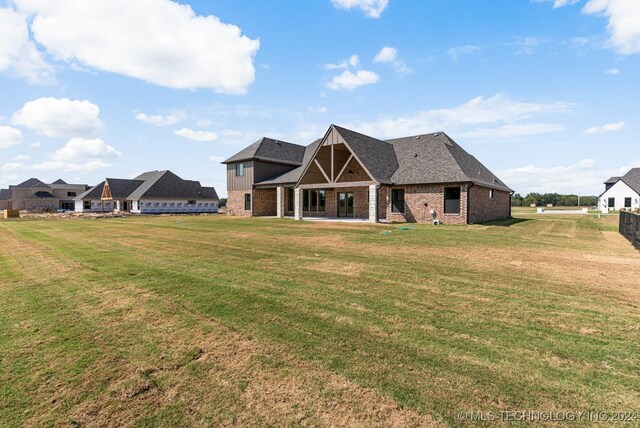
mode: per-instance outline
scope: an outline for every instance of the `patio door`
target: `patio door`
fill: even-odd
[[[353,192],[338,192],[338,211],[337,213],[338,217],[354,217],[354,196]]]

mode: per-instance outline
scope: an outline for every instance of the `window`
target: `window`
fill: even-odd
[[[460,197],[461,191],[460,187],[444,187],[444,197],[445,203],[444,210],[445,214],[460,214]]]
[[[613,197],[609,197],[608,200],[608,207],[611,208],[615,208],[615,198]]]
[[[489,198],[493,199],[494,197],[494,189],[490,189],[489,192]]]
[[[67,197],[74,197],[76,196],[76,192],[67,192]]]
[[[241,177],[239,176],[244,176],[244,165],[243,163],[239,163],[235,165],[235,172],[236,176]]]
[[[630,197],[625,197],[625,202],[624,204],[625,208],[631,208],[632,204],[632,198]]]
[[[392,189],[392,212],[397,213],[405,213],[405,208],[404,198],[405,190],[403,189]]]
[[[326,211],[326,191],[324,190],[319,190],[318,193],[318,210],[322,212]]]
[[[293,188],[289,188],[288,191],[288,199],[287,210],[290,211],[294,211],[294,198],[295,198],[294,194],[294,190]]]
[[[244,202],[244,209],[248,211],[249,210],[251,210],[251,195],[250,193],[246,193],[245,195]]]
[[[303,211],[308,211],[309,209],[309,190],[303,190]]]
[[[194,205],[196,204],[196,200],[188,200],[187,203],[189,205]]]
[[[317,211],[318,203],[318,196],[317,191],[313,190],[311,190],[310,193],[310,205],[309,210],[312,211]]]
[[[91,202],[90,200],[87,200],[83,201],[83,209],[86,210],[90,210],[91,208]]]

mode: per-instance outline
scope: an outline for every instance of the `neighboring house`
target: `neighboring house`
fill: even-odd
[[[605,181],[605,191],[599,197],[599,208],[602,212],[606,212],[610,210],[619,210],[623,208],[627,209],[640,208],[640,168],[634,168],[621,177],[612,177]]]
[[[132,179],[123,179],[109,178],[80,195],[75,200],[75,212],[118,212],[123,211],[140,214],[179,213],[217,213],[219,200],[214,187],[204,187],[197,181],[185,180],[170,171],[148,171]]]
[[[32,178],[17,185],[13,185],[6,189],[0,189],[0,209],[31,210],[74,210],[74,198],[87,190],[88,186],[84,184],[69,184],[60,179],[52,183],[48,184],[36,178]]]
[[[292,216],[299,220],[305,217],[341,217],[366,219],[372,222],[389,221],[430,222],[437,219],[444,223],[458,224],[477,223],[510,217],[510,196],[513,191],[478,161],[442,132],[408,137],[384,141],[332,125],[323,137],[306,147],[267,138],[263,138],[223,162],[227,166],[228,214],[233,215],[258,216]]]

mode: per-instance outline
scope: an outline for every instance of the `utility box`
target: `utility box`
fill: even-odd
[[[18,210],[3,210],[3,217],[4,219],[15,218],[19,218],[20,216],[20,211]]]

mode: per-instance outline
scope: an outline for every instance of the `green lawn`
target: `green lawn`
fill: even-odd
[[[507,410],[640,412],[640,254],[615,232],[618,217],[518,215],[517,221],[481,226],[424,226],[401,231],[400,225],[350,225],[212,216],[136,217],[111,219],[0,221],[0,427],[33,426],[413,426],[478,426],[458,418],[458,412]]]

